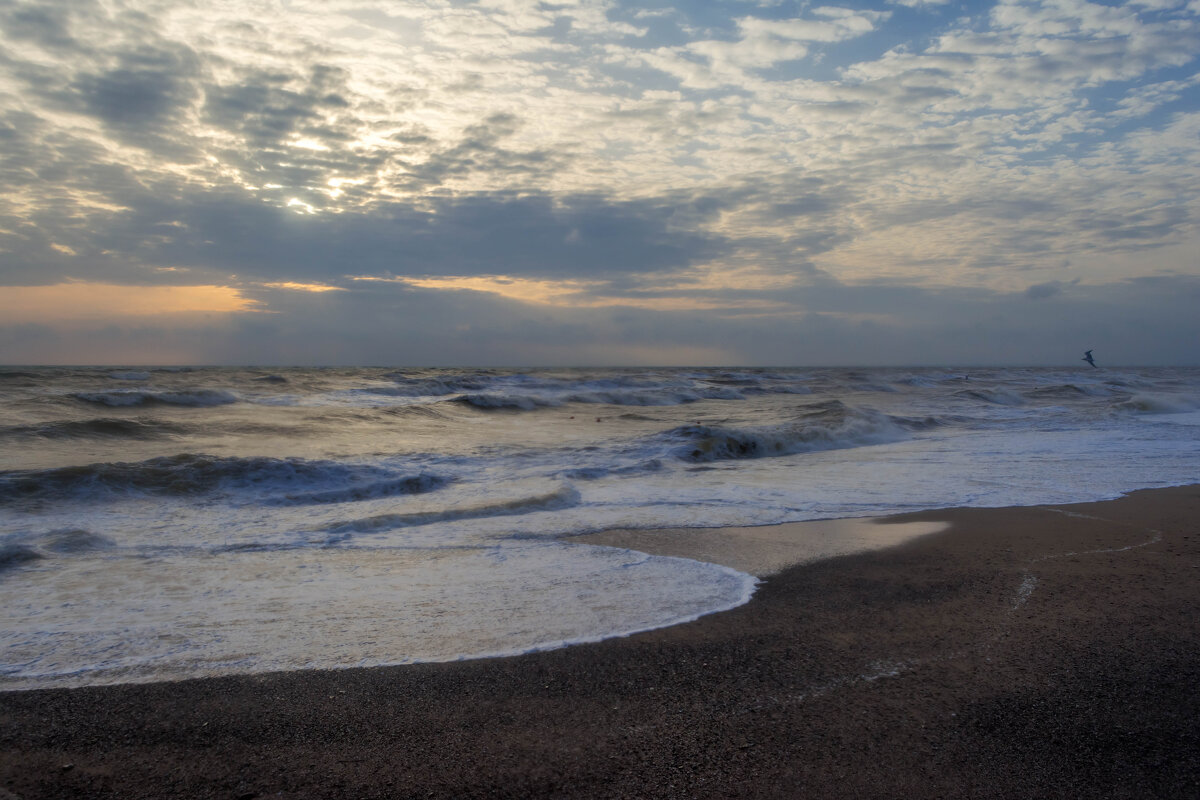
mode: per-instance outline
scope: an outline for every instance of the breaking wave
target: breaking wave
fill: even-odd
[[[295,458],[250,457],[221,457],[203,454],[181,454],[133,463],[107,462],[54,469],[0,472],[0,501],[24,498],[42,500],[65,498],[100,500],[132,493],[165,496],[192,496],[250,490],[267,497],[267,504],[306,504],[331,503],[409,493],[431,491],[446,484],[449,479],[427,474],[399,476],[384,467]],[[342,485],[332,489],[312,490],[331,485]]]
[[[1040,387],[1025,392],[1025,396],[1037,400],[1079,400],[1091,397],[1103,397],[1112,395],[1112,391],[1106,387],[1094,385],[1058,384]]]
[[[1114,408],[1119,412],[1135,414],[1175,414],[1192,412],[1200,408],[1200,403],[1180,397],[1170,397],[1162,395],[1147,393],[1139,393],[1115,404]]]
[[[559,401],[544,397],[528,395],[482,394],[466,394],[453,399],[452,402],[463,404],[482,410],[517,410],[530,411],[538,408],[558,406],[563,404]]]
[[[623,406],[673,406],[708,400],[745,400],[744,394],[729,387],[712,386],[693,388],[669,387],[634,389],[610,388],[591,388],[587,390],[556,393],[528,394],[500,393],[476,393],[460,395],[448,401],[470,406],[482,410],[508,410],[531,411],[543,408],[559,407],[571,403]]]
[[[149,440],[165,438],[187,432],[187,428],[167,422],[150,419],[93,418],[88,420],[73,420],[49,422],[36,425],[13,426],[0,428],[0,437],[38,437],[48,439],[128,439]]]
[[[664,468],[663,462],[658,459],[652,459],[645,462],[628,466],[611,468],[597,467],[580,468],[564,471],[562,477],[574,480],[595,480],[610,476],[624,476],[656,472]]]
[[[391,480],[386,480],[339,489],[287,494],[281,498],[273,499],[269,504],[278,505],[330,504],[337,503],[354,502],[392,496],[426,493],[441,488],[450,482],[448,478],[426,473],[422,473]]]
[[[668,432],[667,436],[683,442],[674,451],[676,457],[689,462],[708,462],[726,460],[770,457],[879,444],[903,440],[909,436],[907,431],[915,427],[901,420],[873,411],[852,408],[837,401],[809,406],[800,417],[788,423],[761,426],[735,427],[700,425],[683,426]]]
[[[82,553],[109,549],[115,547],[115,542],[107,537],[84,529],[76,528],[65,528],[52,531],[40,537],[38,543],[39,549],[61,554]]]
[[[43,558],[45,557],[34,548],[26,544],[20,543],[0,544],[0,573]]]
[[[237,403],[239,398],[231,392],[214,389],[195,389],[186,391],[146,390],[129,389],[97,392],[79,392],[72,395],[76,399],[86,402],[112,407],[126,407],[156,404],[196,407],[207,407]]]
[[[574,403],[626,406],[670,406],[707,400],[745,400],[748,396],[766,394],[811,394],[813,389],[800,383],[808,378],[802,375],[767,373],[734,373],[622,372],[529,374],[524,373],[504,374],[483,371],[454,375],[405,375],[397,372],[387,375],[395,384],[362,387],[351,390],[351,394],[409,398],[438,398],[484,410],[528,411]]]
[[[0,544],[0,573],[4,571],[56,556],[90,553],[115,547],[115,543],[107,537],[83,529],[66,528],[54,530],[40,535],[18,535]]]
[[[985,389],[975,389],[963,390],[955,393],[955,396],[963,399],[979,401],[992,405],[1015,406],[1025,405],[1026,401],[1020,394],[1003,388]]]
[[[388,387],[373,387],[357,390],[364,393],[406,397],[443,396],[465,392],[479,391],[487,388],[490,382],[487,378],[470,376],[438,378],[409,378],[397,375],[391,375],[397,385]]]
[[[741,400],[746,398],[741,392],[728,387],[715,386],[695,389],[674,388],[610,390],[600,389],[570,394],[567,398],[570,402],[590,404],[604,404],[624,406],[671,406],[697,402],[703,400]]]

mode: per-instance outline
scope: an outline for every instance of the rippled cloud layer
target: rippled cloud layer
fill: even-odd
[[[1196,363],[1200,185],[1200,3],[1171,0],[960,3],[911,0],[830,6],[788,2],[623,3],[607,0],[440,2],[273,0],[229,2],[44,0],[0,4],[0,361],[192,361],[498,363],[729,363],[1066,362],[1088,347],[1132,363]]]

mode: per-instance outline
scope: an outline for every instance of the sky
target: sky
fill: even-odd
[[[0,364],[666,365],[1074,365],[1088,348],[1101,364],[1200,364],[1200,0],[975,2],[892,0],[866,3],[463,0],[0,0]]]

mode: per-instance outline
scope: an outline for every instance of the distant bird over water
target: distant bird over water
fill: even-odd
[[[1087,350],[1081,360],[1083,360],[1090,364],[1093,368],[1097,367],[1093,358],[1092,354],[1092,350]]]

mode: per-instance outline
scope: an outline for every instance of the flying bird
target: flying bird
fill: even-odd
[[[1093,368],[1097,367],[1093,358],[1092,354],[1092,350],[1087,350],[1081,360],[1083,360],[1090,364]]]

